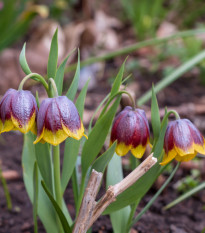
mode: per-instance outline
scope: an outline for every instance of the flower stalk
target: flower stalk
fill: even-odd
[[[36,73],[31,73],[24,77],[20,83],[18,90],[22,90],[25,82],[29,79],[32,79],[32,77],[35,77],[37,81],[41,82],[46,90],[47,94],[49,92],[49,88],[47,83],[44,78],[40,75]]]
[[[54,183],[55,195],[56,201],[60,208],[61,210],[62,208],[62,195],[61,188],[60,167],[60,150],[59,145],[57,146],[53,146],[53,159],[54,177]],[[57,220],[59,229],[59,233],[63,233],[62,227],[60,221],[60,220],[57,215]]]

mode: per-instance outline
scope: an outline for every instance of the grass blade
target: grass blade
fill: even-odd
[[[58,55],[58,30],[57,28],[53,36],[51,43],[49,56],[48,61],[47,70],[47,74],[48,78],[51,78],[55,79],[57,67]]]
[[[42,186],[44,190],[49,198],[55,209],[58,215],[64,230],[64,232],[68,233],[72,233],[71,229],[68,223],[64,214],[60,208],[57,203],[54,199],[53,197],[47,188],[44,182],[42,180],[41,182]]]
[[[174,206],[188,198],[198,192],[205,188],[205,182],[202,183],[196,187],[187,192],[179,197],[175,200],[170,203],[163,208],[166,210],[173,207]]]
[[[19,61],[22,69],[27,76],[29,74],[32,73],[28,65],[26,58],[25,51],[26,47],[26,43],[24,43],[22,50],[19,57]]]
[[[66,94],[67,97],[73,101],[77,92],[79,82],[80,76],[80,52],[78,49],[78,61],[76,70],[75,75],[71,84]]]
[[[156,94],[160,91],[162,90],[176,80],[182,75],[188,71],[203,60],[204,58],[205,60],[205,50],[200,53],[186,62],[176,69],[171,74],[164,78],[155,85],[155,92]],[[150,99],[152,95],[152,91],[151,89],[148,91],[138,100],[137,105],[140,106],[147,102]]]

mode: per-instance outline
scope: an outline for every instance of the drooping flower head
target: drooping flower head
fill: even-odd
[[[142,157],[145,151],[147,143],[149,143],[150,134],[148,122],[144,111],[140,109],[136,109],[134,110],[129,106],[126,107],[126,108],[117,115],[114,121],[111,133],[110,146],[117,139],[116,153],[121,156],[126,155],[130,149],[132,151],[131,152],[135,157],[140,158]]]
[[[0,133],[6,132],[12,130],[18,130],[23,133],[27,133],[30,130],[34,131],[35,126],[35,122],[36,116],[38,111],[36,101],[34,97],[31,93],[30,91],[20,90],[18,91],[14,89],[9,89],[5,94],[2,99],[0,103]]]
[[[178,162],[184,161],[188,161],[194,158],[198,152],[205,155],[205,142],[203,137],[197,128],[187,119],[178,119],[169,123],[167,128],[166,131],[164,141],[164,146],[165,154],[162,162],[161,165],[165,165],[175,158]]]
[[[53,98],[47,98],[41,103],[37,119],[37,138],[34,142],[35,144],[42,140],[51,144],[55,146],[59,144],[63,141],[68,137],[71,137],[78,140],[83,136],[87,136],[84,133],[84,128],[81,120],[77,110],[73,102],[65,96],[60,96]]]

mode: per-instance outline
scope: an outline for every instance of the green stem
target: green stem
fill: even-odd
[[[91,119],[89,124],[88,131],[89,133],[91,131],[92,125],[94,118],[99,110],[102,106],[108,99],[109,97],[110,99],[110,92],[102,101],[97,108],[94,113]],[[123,78],[122,84],[126,82],[131,76],[132,75],[128,75],[124,80]]]
[[[60,208],[62,208],[62,197],[61,188],[60,171],[60,159],[59,146],[53,146],[53,159],[54,165],[53,163],[54,169],[54,180],[55,190],[55,194],[56,200]]]
[[[143,209],[132,222],[129,227],[131,228],[135,223],[139,221],[139,220],[142,216],[150,207],[161,193],[171,180],[175,174],[180,164],[179,161],[175,168],[170,175],[166,181],[153,197],[147,204]]]
[[[131,205],[131,209],[128,220],[127,225],[127,231],[128,233],[130,229],[130,225],[135,214],[136,210],[137,207],[141,199],[138,199],[136,202]]]
[[[49,78],[49,97],[58,97],[58,91],[56,85],[56,84],[53,78]]]
[[[78,215],[80,208],[83,197],[84,191],[85,181],[86,175],[83,177],[82,178],[80,187],[80,191],[77,204],[76,212],[76,216],[78,216]]]
[[[60,158],[59,145],[57,146],[53,146],[53,160],[54,174],[54,178],[55,196],[56,202],[57,202],[61,210],[62,210],[62,196],[61,187],[60,170]],[[59,233],[61,233],[63,232],[62,227],[60,220],[57,215],[57,220],[59,228]]]
[[[76,172],[76,168],[75,167],[71,178],[72,180],[72,186],[74,198],[75,205],[77,208],[78,198],[78,185]]]
[[[10,211],[12,208],[12,204],[8,188],[5,178],[3,176],[1,166],[0,167],[0,179],[2,183],[3,189],[5,194],[7,205],[7,207]]]
[[[168,119],[168,117],[172,114],[174,114],[176,119],[180,119],[180,117],[178,113],[174,110],[170,110],[170,111],[166,113],[163,119],[161,125],[161,127],[162,129],[165,123]]]
[[[110,96],[110,92],[102,101],[98,106],[93,115],[91,119],[89,124],[88,131],[89,133],[91,130],[93,121],[96,115],[99,110],[107,100]]]
[[[118,56],[130,53],[138,49],[149,46],[156,45],[167,42],[170,40],[175,40],[179,38],[184,38],[194,36],[194,35],[204,33],[205,31],[204,29],[196,29],[194,30],[190,30],[179,32],[175,34],[166,37],[160,38],[156,38],[147,40],[140,42],[134,44],[123,48],[116,51],[111,52],[101,56],[93,57],[90,58],[81,62],[81,67],[95,63],[111,59]],[[75,70],[77,63],[71,65],[66,69],[65,73],[66,73],[72,70]]]
[[[30,74],[29,74],[23,78],[23,79],[20,83],[18,90],[22,90],[23,88],[24,83],[29,79],[31,79],[29,78],[36,80],[34,81],[38,81],[42,83],[48,94],[48,85],[44,78],[40,75],[36,73],[32,73]]]
[[[129,97],[132,103],[132,107],[134,111],[135,107],[135,102],[133,98],[132,97],[129,92],[122,90],[124,91],[120,91],[118,92],[109,99],[101,113],[99,117],[99,119],[102,117],[109,105],[116,96],[123,94],[127,94]]]

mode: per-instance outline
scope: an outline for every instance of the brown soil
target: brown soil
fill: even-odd
[[[183,169],[179,169],[173,180],[166,189],[141,219],[134,227],[135,231],[132,232],[144,233],[148,232],[177,233],[201,233],[205,225],[205,210],[203,209],[205,204],[205,192],[201,192],[181,203],[169,210],[165,211],[162,208],[171,201],[175,199],[178,195],[173,187],[174,183],[188,174]],[[2,167],[3,171],[14,170],[19,173],[19,178],[14,180],[8,181],[8,187],[11,195],[13,206],[12,211],[8,211],[6,207],[6,203],[1,184],[0,188],[0,233],[18,233],[22,232],[26,233],[33,232],[32,213],[32,207],[24,187],[22,177],[21,154],[23,139],[22,135],[17,132],[10,132],[2,135],[0,139],[0,159],[2,162]],[[179,82],[171,85],[159,94],[158,96],[160,100],[159,106],[161,107],[166,105],[173,106],[180,106],[186,103],[191,103],[198,104],[203,98],[205,91],[205,86],[201,85],[200,81],[196,78],[182,78]],[[112,232],[111,224],[108,216],[101,216],[93,226],[93,232],[97,232],[101,233],[106,232]],[[65,197],[68,208],[72,216],[74,216],[74,207],[71,187],[70,183],[65,193]],[[140,87],[139,91],[139,95],[150,87],[150,79],[148,78],[139,77],[138,82]],[[136,213],[138,213],[142,209],[155,193],[158,189],[152,188],[140,203]],[[95,99],[96,94],[98,100],[99,99],[103,98],[106,85],[103,85],[103,90],[95,92],[90,93],[91,98],[87,99]],[[197,116],[191,112],[187,117],[195,121],[203,122],[204,118],[203,116]],[[90,103],[86,102],[87,109],[91,108],[94,109],[100,100]],[[43,227],[39,220],[39,233],[45,232]],[[201,130],[204,131],[203,123]]]

